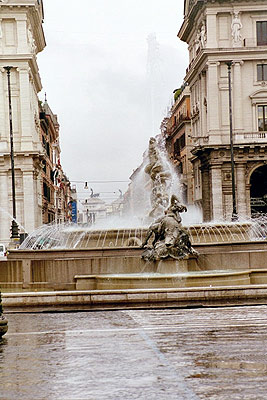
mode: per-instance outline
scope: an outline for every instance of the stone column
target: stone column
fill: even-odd
[[[208,114],[208,130],[210,131],[219,130],[219,100],[218,77],[218,66],[221,65],[217,62],[209,62],[208,68],[207,79],[207,92]]]
[[[213,165],[211,168],[211,173],[212,191],[211,195],[212,199],[213,219],[214,220],[222,220],[223,218],[223,203],[222,182],[222,176],[221,165]]]
[[[2,44],[3,42],[3,37],[2,22],[2,18],[0,18],[0,54],[2,54],[3,50]]]
[[[249,213],[247,209],[246,188],[246,175],[245,177],[246,171],[246,165],[243,163],[236,163],[236,180],[237,200],[237,212],[240,217],[245,217],[249,215]]]
[[[202,134],[203,136],[207,136],[207,104],[206,91],[207,93],[206,86],[206,73],[204,70],[201,75],[201,122]]]
[[[21,151],[28,151],[33,150],[33,140],[31,126],[33,117],[33,113],[31,111],[31,99],[30,92],[29,73],[29,69],[27,68],[22,69],[18,68],[19,75],[20,95],[20,99],[21,121]]]
[[[33,175],[33,171],[23,171],[23,176],[24,206],[24,214],[25,228],[28,233],[33,231],[36,228],[35,223],[35,217],[36,201],[34,183]]]
[[[243,128],[243,109],[242,100],[243,102],[242,93],[242,73],[241,66],[243,65],[243,61],[235,61],[233,65],[233,106],[234,126],[234,130],[242,130]]]
[[[9,201],[8,194],[9,190],[8,179],[8,170],[2,170],[0,173],[0,222],[1,220],[0,227],[0,240],[5,242],[8,243],[9,241],[10,236],[11,216],[9,217],[8,213],[10,212],[9,205]]]
[[[8,139],[6,128],[5,110],[6,102],[6,93],[4,87],[6,83],[6,81],[4,75],[6,72],[2,67],[0,70],[0,150],[4,152],[8,150]]]
[[[252,104],[252,130],[253,132],[257,132],[258,130],[258,119],[257,108],[256,101],[253,101]]]
[[[204,167],[202,169],[201,167],[202,175],[201,173],[202,183],[202,202],[203,216],[203,220],[204,222],[212,220],[211,219],[211,214],[210,195],[210,178],[209,169]]]

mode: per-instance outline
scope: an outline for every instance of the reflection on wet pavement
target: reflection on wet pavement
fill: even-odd
[[[204,399],[215,400],[228,399],[257,400],[266,399],[267,387],[267,360],[266,356],[267,342],[267,306],[253,306],[248,307],[148,310],[128,310],[48,314],[8,314],[9,330],[0,344],[0,399],[9,400],[73,400],[167,399]]]

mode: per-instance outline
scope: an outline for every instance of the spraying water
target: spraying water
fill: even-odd
[[[10,218],[10,219],[15,221],[19,227],[20,228],[25,232],[26,232],[25,228],[19,223],[17,219],[14,218],[11,214],[1,207],[0,206],[0,211]]]
[[[98,222],[94,225],[80,225],[69,223],[43,225],[32,233],[21,245],[20,249],[48,249],[114,247],[139,247],[146,235],[146,230],[152,221],[162,216],[173,194],[181,200],[181,191],[179,179],[167,157],[164,141],[160,137],[150,138],[149,147],[145,153],[141,166],[133,173],[127,195],[127,200],[123,217],[113,217]],[[262,216],[257,219],[243,219],[233,223],[222,221],[207,223],[201,223],[201,212],[196,208],[189,206],[188,212],[182,214],[183,226],[187,231],[192,244],[203,243],[221,243],[227,241],[235,241],[262,240],[267,238],[267,216]]]

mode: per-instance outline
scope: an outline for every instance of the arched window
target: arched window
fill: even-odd
[[[267,165],[263,165],[255,170],[252,174],[250,180],[250,195],[251,213],[252,217],[262,213],[267,214]]]

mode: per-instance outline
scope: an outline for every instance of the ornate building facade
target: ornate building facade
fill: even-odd
[[[40,124],[41,128],[40,133],[40,139],[43,149],[41,164],[42,169],[41,176],[42,200],[42,223],[44,224],[54,222],[60,223],[72,220],[71,213],[71,203],[74,199],[76,192],[74,188],[71,188],[71,184],[63,170],[60,160],[61,150],[60,146],[59,129],[60,127],[58,122],[57,115],[53,113],[46,100],[43,104],[40,104]]]
[[[43,50],[46,44],[42,27],[43,17],[43,8],[41,0],[11,0],[0,2],[0,208],[0,238],[2,242],[8,243],[10,236],[10,228],[12,209],[10,146],[9,113],[7,72],[4,67],[8,66],[12,67],[10,71],[11,85],[10,84],[11,94],[14,149],[14,159],[17,215],[18,223],[23,226],[26,232],[30,232],[42,223],[42,206],[41,187],[41,172],[40,157],[43,151],[40,139],[40,130],[38,92],[42,89],[37,62],[36,55]]]
[[[171,116],[167,120],[164,132],[163,132],[166,139],[166,147],[170,158],[174,166],[180,177],[180,181],[182,186],[183,200],[187,204],[193,204],[192,168],[192,163],[190,162],[192,146],[191,131],[191,122],[190,99],[190,92],[188,86],[183,86],[175,92],[175,102],[170,112]]]
[[[44,104],[40,104],[40,124],[41,128],[40,133],[41,137],[40,137],[43,147],[43,158],[41,162],[42,170],[41,174],[42,182],[42,223],[49,223],[55,220],[55,178],[56,159],[55,154],[55,147],[59,140],[59,125],[57,120],[57,116],[53,113],[45,100]]]
[[[184,20],[178,34],[179,38],[188,44],[189,54],[189,65],[186,72],[185,80],[189,86],[191,97],[191,119],[193,146],[193,190],[194,202],[202,208],[204,220],[231,219],[233,207],[230,143],[230,122],[229,87],[232,92],[232,124],[234,167],[237,213],[241,216],[249,216],[267,212],[267,67],[267,14],[266,1],[262,0],[204,0],[186,0],[184,4]],[[229,86],[229,76],[232,82]]]

